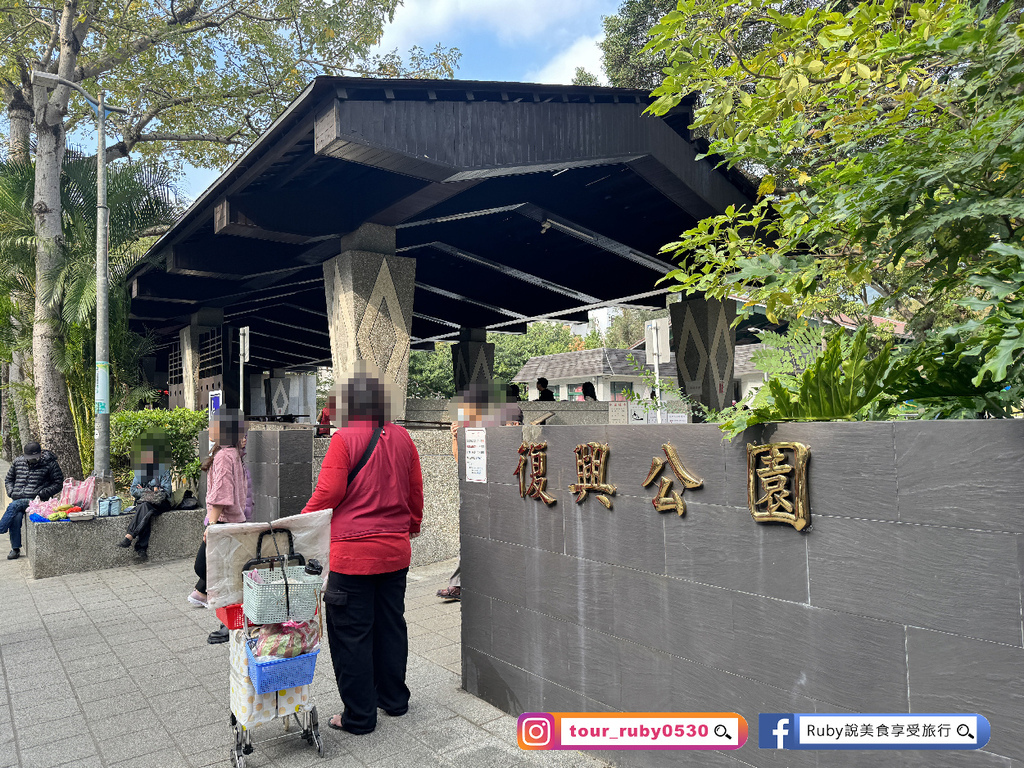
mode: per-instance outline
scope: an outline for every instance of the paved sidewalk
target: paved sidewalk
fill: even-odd
[[[52,766],[139,768],[195,768],[230,765],[227,645],[208,646],[205,635],[219,625],[212,611],[191,607],[184,599],[195,583],[191,561],[150,564],[36,581],[29,578],[25,561],[0,561],[0,653],[5,691],[0,700],[0,767],[45,768]],[[411,570],[407,598],[411,650],[408,677],[413,696],[408,715],[393,719],[382,715],[375,733],[359,737],[327,728],[327,719],[341,707],[325,642],[319,658],[313,689],[327,751],[323,760],[296,735],[266,745],[261,742],[284,733],[279,720],[255,729],[256,750],[248,758],[248,766],[376,768],[500,768],[523,765],[599,768],[605,764],[574,752],[521,752],[516,745],[515,719],[460,690],[460,604],[440,602],[434,595],[454,567],[453,561]]]

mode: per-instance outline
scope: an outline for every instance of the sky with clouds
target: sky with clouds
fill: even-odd
[[[459,48],[463,55],[457,76],[466,79],[570,83],[576,67],[583,66],[603,78],[597,42],[602,35],[602,16],[616,12],[620,0],[425,0],[406,0],[396,12],[394,22],[386,29],[381,45],[381,49],[405,51],[414,44],[430,49],[437,43]]]
[[[597,44],[603,35],[602,17],[616,12],[621,0],[452,0],[406,0],[396,11],[393,23],[386,28],[379,50],[388,51],[396,49],[404,56],[414,44],[430,51],[437,44],[458,48],[462,54],[456,77],[461,79],[570,84],[577,67],[582,66],[606,83]],[[183,181],[184,193],[193,200],[219,176],[219,172],[190,168]]]

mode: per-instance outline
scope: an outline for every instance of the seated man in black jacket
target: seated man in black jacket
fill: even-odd
[[[43,502],[60,493],[63,485],[64,477],[56,456],[49,450],[43,451],[38,442],[29,442],[24,447],[24,455],[15,459],[6,476],[5,483],[7,494],[12,500],[0,521],[0,534],[10,531],[11,549],[7,560],[17,559],[20,555],[23,515],[30,501],[38,496]]]

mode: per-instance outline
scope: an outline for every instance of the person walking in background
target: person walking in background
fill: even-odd
[[[554,393],[548,389],[548,379],[541,377],[537,379],[536,385],[539,392],[538,401],[555,401]]]
[[[450,425],[452,455],[458,464],[459,457],[458,448],[458,428],[463,427],[478,427],[483,426],[483,420],[487,402],[487,390],[477,386],[470,386],[467,390],[459,395],[456,400],[456,419]],[[449,578],[448,586],[437,591],[436,595],[447,601],[461,601],[461,555],[455,570]],[[538,381],[538,388],[542,380],[546,386],[546,380],[542,379]]]
[[[518,404],[519,387],[513,384],[502,387],[497,380],[491,389],[480,385],[472,385],[456,399],[456,420],[451,423],[450,429],[452,440],[451,450],[457,464],[459,459],[457,437],[459,427],[510,426],[522,426],[524,416]],[[449,579],[448,586],[437,591],[436,595],[448,602],[461,600],[461,555],[455,570]],[[497,402],[497,397],[504,390],[505,403]]]
[[[511,383],[505,387],[506,395],[506,403],[502,411],[502,423],[505,425],[522,425],[524,417],[521,407],[519,406],[520,398],[520,390],[517,384]]]
[[[333,665],[345,711],[330,718],[329,727],[363,735],[376,729],[378,707],[394,718],[408,712],[410,693],[405,681],[408,655],[408,634],[404,616],[406,579],[411,560],[411,539],[419,535],[423,511],[423,487],[419,455],[407,430],[390,422],[392,387],[373,365],[361,361],[352,376],[342,380],[337,400],[338,429],[332,437],[314,492],[302,513],[332,508],[330,570],[324,597],[327,631]]]
[[[448,586],[437,591],[436,595],[449,602],[461,600],[461,555],[455,570],[450,577],[448,582]],[[459,422],[455,421],[450,424],[450,429],[452,441],[451,448],[452,454],[458,465],[458,434]]]
[[[30,442],[24,445],[24,454],[15,459],[9,469],[5,478],[6,494],[12,499],[0,521],[0,534],[9,532],[12,549],[7,557],[8,561],[20,557],[23,517],[31,500],[37,497],[42,501],[48,500],[62,491],[64,475],[55,454],[48,450],[42,450],[39,442]]]
[[[153,430],[143,434],[136,446],[134,476],[130,492],[136,500],[133,519],[129,523],[125,536],[118,542],[118,546],[128,548],[134,541],[136,554],[143,559],[147,559],[152,519],[171,508],[172,488],[170,462],[168,458],[169,447],[165,436]]]
[[[186,598],[194,605],[207,607],[206,563],[207,535],[210,526],[221,523],[238,523],[245,522],[248,482],[242,460],[245,443],[245,421],[238,412],[222,408],[217,411],[211,424],[210,437],[215,444],[209,456],[202,464],[202,469],[208,473],[207,480],[206,506],[208,511],[202,543],[197,554],[194,569],[199,578],[194,591]],[[218,630],[207,639],[211,642],[225,642],[214,637]]]
[[[332,423],[335,407],[333,400],[329,397],[327,402],[320,412],[317,423],[318,423],[315,434],[316,437],[329,437],[332,430]]]

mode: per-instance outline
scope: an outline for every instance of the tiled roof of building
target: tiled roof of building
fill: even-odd
[[[750,375],[759,373],[752,360],[752,355],[763,347],[761,343],[753,344],[739,345],[735,348],[734,369],[734,377],[737,378],[746,375]]]
[[[516,381],[532,382],[539,377],[545,377],[551,380],[568,379],[583,379],[604,375],[636,377],[636,372],[626,358],[631,354],[638,363],[653,371],[653,366],[646,366],[646,353],[642,350],[630,350],[602,348],[540,356],[529,359],[515,377]],[[663,377],[676,377],[675,355],[671,353],[669,363],[659,365],[659,375]]]

